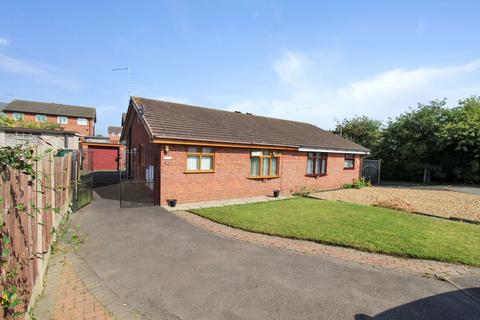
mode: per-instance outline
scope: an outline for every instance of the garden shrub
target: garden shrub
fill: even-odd
[[[353,180],[352,183],[347,183],[342,186],[343,189],[353,189],[351,188],[357,189],[361,189],[365,187],[371,187],[372,185],[370,180],[366,180],[366,179],[362,177],[362,178]]]

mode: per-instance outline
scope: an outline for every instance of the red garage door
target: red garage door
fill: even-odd
[[[118,170],[119,148],[115,147],[101,146],[89,146],[89,150],[92,154],[93,164],[93,171],[105,171]]]

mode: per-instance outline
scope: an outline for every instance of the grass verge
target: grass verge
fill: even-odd
[[[192,210],[193,213],[217,222],[244,230],[290,238],[308,240],[323,243],[359,249],[364,251],[382,253],[404,257],[427,259],[476,266],[480,266],[480,225],[470,224],[406,213],[394,210],[351,203],[303,198],[294,199]]]

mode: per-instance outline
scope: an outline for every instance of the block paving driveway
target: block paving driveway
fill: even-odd
[[[263,246],[218,235],[193,225],[159,207],[120,209],[117,198],[118,190],[115,186],[97,188],[94,202],[74,215],[73,224],[79,224],[82,231],[88,233],[88,241],[80,247],[79,256],[118,298],[122,304],[133,307],[146,319],[399,319],[480,319],[480,300],[476,300],[474,296],[480,297],[480,283],[477,278],[459,279],[466,291],[460,290],[447,282],[421,276],[358,264],[323,255],[305,255],[277,248]]]

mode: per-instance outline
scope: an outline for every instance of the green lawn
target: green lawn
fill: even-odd
[[[405,213],[393,210],[357,204],[305,198],[296,198],[292,199],[251,204],[191,210],[196,214],[220,223],[246,230],[267,234],[356,248],[364,251],[377,252],[406,257],[420,258],[471,265],[480,266],[480,225],[476,225]]]

